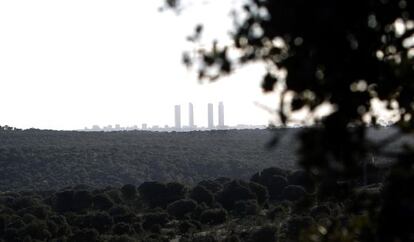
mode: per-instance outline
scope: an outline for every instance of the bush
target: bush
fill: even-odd
[[[345,182],[338,182],[334,180],[327,180],[322,182],[321,182],[318,187],[317,192],[318,200],[321,201],[325,201],[329,200],[336,201],[343,201],[348,198],[351,193],[352,187],[351,183]]]
[[[130,184],[125,184],[127,185],[124,185],[121,189],[124,199],[125,198],[128,200],[134,199],[136,197],[137,191],[136,187],[134,185]]]
[[[55,207],[57,211],[62,213],[72,211],[73,209],[73,201],[74,191],[63,191],[55,194]]]
[[[76,232],[69,238],[69,242],[99,242],[99,235],[97,231],[93,229],[83,229]]]
[[[19,235],[19,233],[17,229],[15,228],[6,228],[4,232],[4,234],[3,238],[8,242],[20,242]]]
[[[38,240],[42,240],[44,241],[50,239],[51,235],[52,236],[50,232],[48,230],[48,226],[42,221],[37,220],[33,220],[33,221],[26,225],[23,230],[24,232],[21,234],[28,235],[32,238]]]
[[[296,240],[302,231],[308,229],[313,223],[314,225],[314,219],[313,221],[312,217],[306,216],[302,216],[304,217],[297,216],[299,217],[294,217],[290,218],[287,222],[287,232],[286,234],[289,239],[291,239]]]
[[[165,208],[168,204],[177,200],[185,198],[187,190],[182,184],[178,183],[172,183],[164,184],[157,182],[145,182],[139,186],[138,190],[140,194],[150,207],[154,208],[157,207]]]
[[[263,170],[262,171],[255,174],[251,177],[251,181],[256,182],[262,184],[262,183],[266,183],[266,180],[271,177],[276,175],[277,176],[287,177],[289,173],[289,171],[276,167],[271,167]]]
[[[213,194],[214,194],[220,191],[223,187],[219,182],[210,180],[202,180],[204,181],[200,181],[197,186],[201,186],[208,190],[209,191]]]
[[[303,199],[307,194],[304,188],[300,186],[294,185],[288,185],[283,189],[281,198],[290,201],[297,201]]]
[[[158,225],[163,226],[168,222],[168,214],[164,213],[151,213],[144,215],[144,217],[143,228],[146,230],[150,230],[154,225]]]
[[[250,182],[249,185],[250,190],[256,195],[257,200],[260,205],[262,205],[268,200],[269,196],[269,195],[268,191],[266,187],[258,183],[252,182]]]
[[[284,206],[278,205],[270,210],[267,215],[270,220],[281,219],[286,218],[289,213],[289,209]]]
[[[188,232],[195,231],[197,228],[197,226],[190,222],[191,221],[185,220],[187,221],[183,221],[178,225],[178,229],[181,234],[190,233]]]
[[[253,242],[273,242],[278,240],[277,231],[278,230],[274,227],[268,226],[264,227],[263,227],[253,232],[250,237],[250,241]]]
[[[292,173],[287,177],[289,185],[298,185],[303,187],[307,190],[306,191],[311,193],[315,191],[315,183],[311,176],[307,172],[302,170],[299,170]]]
[[[102,210],[109,210],[114,204],[112,200],[105,194],[99,194],[93,197],[93,205],[95,209]]]
[[[111,236],[111,239],[110,237],[109,242],[136,242],[136,239],[133,238],[127,235],[114,235],[116,236]]]
[[[111,216],[106,212],[96,212],[98,213],[90,214],[85,218],[87,226],[90,228],[93,228],[97,230],[98,232],[103,233],[111,228],[113,224],[113,220]]]
[[[196,185],[190,192],[189,198],[193,199],[199,203],[204,203],[209,206],[210,206],[213,204],[214,200],[214,196],[212,192],[208,190],[203,186],[199,185]]]
[[[190,213],[194,211],[197,206],[196,202],[192,200],[188,199],[183,199],[176,201],[167,206],[167,210],[170,215],[180,219],[184,218],[185,215]]]
[[[55,236],[58,237],[64,236],[69,234],[70,230],[70,227],[65,217],[61,215],[54,215],[50,217],[49,216],[49,221],[52,222],[57,225],[57,229],[55,233]]]
[[[132,229],[130,225],[122,222],[114,225],[112,229],[113,233],[119,235],[127,234],[131,234],[132,233]]]
[[[234,204],[238,201],[243,200],[256,199],[256,197],[254,193],[250,190],[248,184],[242,181],[232,181],[225,186],[222,191],[218,194],[217,199],[223,206],[225,208],[228,210],[232,210],[234,208]]]
[[[225,210],[221,209],[210,209],[203,211],[200,216],[200,221],[204,224],[214,225],[221,224],[225,222],[227,217],[227,213]]]
[[[312,217],[316,219],[316,218],[325,217],[331,216],[331,211],[329,207],[325,205],[319,205],[321,206],[316,206],[311,209],[310,214]]]
[[[258,204],[256,200],[248,200],[246,201],[238,201],[235,203],[234,210],[235,213],[240,216],[252,215],[256,215],[258,213],[259,209],[259,208]]]
[[[76,211],[82,211],[87,209],[91,207],[92,205],[92,196],[90,192],[88,191],[75,191],[73,195],[73,210]]]

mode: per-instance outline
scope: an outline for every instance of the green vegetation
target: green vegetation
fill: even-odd
[[[176,183],[146,182],[137,187],[131,184],[120,187],[107,187],[103,189],[93,189],[80,186],[66,188],[58,191],[38,192],[0,192],[0,241],[66,241],[70,242],[119,241],[235,241],[258,242],[288,241],[339,241],[332,239],[340,233],[345,234],[340,241],[352,241],[362,235],[352,234],[357,229],[366,236],[372,236],[373,231],[367,230],[370,223],[366,214],[357,212],[355,208],[360,207],[360,203],[365,203],[367,196],[379,196],[379,191],[365,190],[338,203],[335,196],[321,196],[319,188],[311,192],[306,190],[304,185],[316,185],[289,179],[294,172],[277,168],[269,168],[253,176],[251,181],[235,180],[221,178],[202,181],[195,186],[189,187]],[[270,180],[275,176],[283,177],[288,182],[279,188],[265,182]],[[268,194],[275,193],[274,189],[280,194],[275,198],[271,198]],[[254,183],[258,176],[261,180]]]
[[[41,190],[59,189],[69,186],[83,184],[95,187],[118,186],[125,184],[131,184],[138,185],[145,181],[176,182],[193,185],[204,179],[215,178],[222,176],[233,178],[248,179],[250,174],[267,167],[275,165],[292,170],[295,158],[292,145],[287,142],[285,147],[278,150],[265,150],[266,145],[274,133],[267,130],[257,130],[175,133],[165,133],[134,131],[128,132],[67,132],[39,130],[27,130],[23,131],[0,131],[0,191]],[[285,134],[283,130],[278,130],[279,135]]]

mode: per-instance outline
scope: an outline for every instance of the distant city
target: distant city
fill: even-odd
[[[194,122],[194,107],[192,103],[188,104],[188,125],[182,125],[181,118],[182,118],[181,109],[181,105],[174,105],[174,126],[163,125],[163,127],[158,125],[150,125],[146,123],[142,123],[140,127],[137,125],[127,127],[123,127],[119,124],[111,125],[104,126],[94,125],[90,128],[86,127],[82,131],[125,131],[138,130],[149,131],[170,132],[174,131],[178,132],[218,130],[235,129],[264,129],[268,126],[264,125],[253,125],[239,124],[235,126],[229,126],[225,125],[225,117],[224,106],[223,102],[218,102],[218,123],[219,124],[215,125],[214,120],[214,106],[212,103],[208,103],[207,110],[207,127],[197,126]]]

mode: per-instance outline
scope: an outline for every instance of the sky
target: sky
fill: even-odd
[[[181,62],[182,53],[195,47],[185,39],[193,32],[195,25],[203,23],[205,27],[203,42],[210,43],[214,38],[224,43],[229,41],[228,33],[232,26],[232,21],[228,12],[241,1],[234,0],[206,1],[188,1],[185,9],[179,14],[173,11],[158,11],[163,4],[163,0],[140,1],[134,0],[109,1],[105,0],[16,0],[10,1],[0,0],[0,125],[8,125],[20,128],[35,128],[65,130],[80,129],[94,125],[112,125],[131,126],[146,123],[150,125],[172,126],[174,122],[174,105],[182,104],[182,123],[186,124],[188,103],[193,102],[195,123],[199,126],[207,126],[207,103],[214,103],[217,114],[217,102],[223,101],[225,106],[225,125],[248,124],[267,124],[272,117],[262,108],[258,107],[255,103],[272,106],[276,99],[273,95],[263,95],[260,84],[264,71],[263,66],[253,65],[241,69],[232,75],[216,82],[200,84],[196,77],[196,71],[187,69]]]

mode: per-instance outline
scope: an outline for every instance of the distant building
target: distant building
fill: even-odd
[[[210,103],[208,105],[208,127],[209,129],[213,129],[214,127],[214,120],[213,109],[213,105],[214,104]]]
[[[225,127],[224,126],[224,106],[223,102],[219,102],[218,109],[218,126],[221,128]]]
[[[181,106],[179,105],[175,105],[175,129],[181,129]]]
[[[194,117],[193,108],[193,104],[191,103],[189,103],[189,127],[190,129],[194,128]]]
[[[116,124],[115,127],[116,130],[120,130],[121,128],[120,124]]]
[[[142,130],[146,130],[148,127],[149,126],[145,123],[143,123],[142,126]]]

